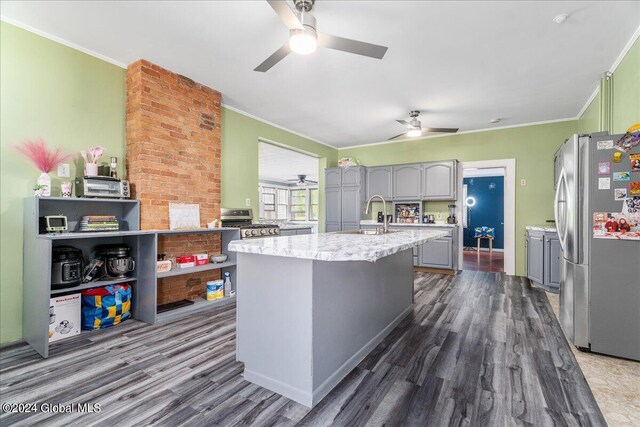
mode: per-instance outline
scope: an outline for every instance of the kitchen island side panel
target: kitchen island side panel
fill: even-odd
[[[411,311],[413,304],[413,262],[412,249],[407,249],[380,259],[373,263],[364,261],[340,262],[314,261],[313,274],[313,376],[314,404],[320,400],[384,339],[393,328]]]
[[[245,379],[303,403],[311,404],[309,400],[312,383],[311,333],[312,325],[312,260],[254,254],[238,253],[238,273],[237,306],[237,359],[245,363]]]

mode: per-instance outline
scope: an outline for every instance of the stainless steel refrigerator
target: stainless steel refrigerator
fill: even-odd
[[[622,212],[626,200],[620,200],[626,187],[627,199],[632,198],[631,190],[640,179],[640,172],[632,172],[632,154],[640,154],[640,144],[622,154],[619,162],[614,162],[614,153],[620,152],[611,146],[623,136],[601,133],[589,135],[574,135],[563,144],[555,155],[554,168],[556,192],[554,205],[556,224],[563,253],[560,292],[560,322],[570,342],[581,349],[640,361],[640,240],[630,240],[630,234],[609,233],[606,238],[594,237],[594,231],[603,228],[595,217],[600,220],[603,213]],[[628,180],[613,180],[628,177]]]

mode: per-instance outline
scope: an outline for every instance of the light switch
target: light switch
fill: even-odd
[[[249,207],[251,206],[251,202],[250,198],[246,198],[245,202],[245,206]]]
[[[526,186],[526,179],[521,179],[520,181],[520,185],[522,186]]]
[[[64,178],[70,177],[70,165],[67,163],[63,163],[58,166],[57,171],[57,175],[60,177],[66,177]]]
[[[438,220],[442,219],[442,213],[440,212],[437,213],[437,218]]]

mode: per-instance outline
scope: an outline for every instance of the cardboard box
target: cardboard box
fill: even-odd
[[[49,341],[52,342],[78,335],[81,333],[81,293],[65,295],[50,298],[49,321]]]
[[[194,254],[195,261],[195,265],[198,266],[200,266],[205,265],[209,263],[208,254],[204,253],[206,254]]]
[[[176,261],[178,269],[179,268],[187,268],[194,267],[195,265],[195,258],[192,254],[187,256],[183,256],[177,257]]]

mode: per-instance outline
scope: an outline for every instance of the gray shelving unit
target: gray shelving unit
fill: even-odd
[[[191,306],[157,315],[157,283],[159,278],[215,269],[231,272],[232,278],[236,277],[236,253],[230,253],[226,263],[215,264],[158,274],[156,272],[157,246],[158,235],[221,233],[223,253],[231,240],[240,239],[239,228],[227,228],[186,230],[140,230],[140,206],[137,200],[36,197],[28,197],[24,201],[23,298],[23,334],[26,341],[45,358],[49,356],[49,305],[51,296],[78,292],[85,289],[120,283],[132,284],[132,318],[154,325],[159,319],[173,319],[215,305],[231,303],[235,298],[211,301],[202,300]],[[83,250],[85,257],[91,254],[95,246],[109,243],[123,243],[129,245],[136,260],[136,268],[132,277],[118,280],[114,279],[93,282],[63,289],[51,289],[51,263],[53,246],[70,245]],[[89,233],[75,232],[78,223],[83,215],[117,215],[123,231],[113,232],[93,232]],[[54,234],[39,234],[39,216],[62,214],[67,215],[70,232]]]

